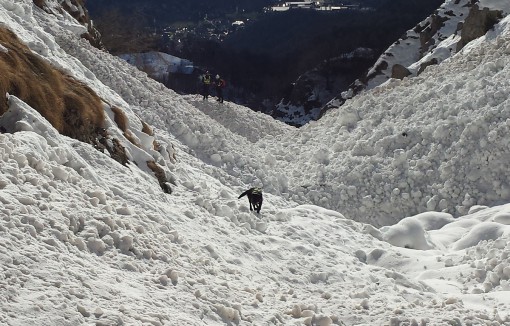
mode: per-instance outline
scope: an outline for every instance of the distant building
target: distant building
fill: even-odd
[[[297,8],[304,9],[311,9],[318,5],[318,2],[310,1],[293,1],[289,2],[284,2],[284,3],[277,6],[275,6],[271,7],[272,11],[286,11],[292,9],[299,9]]]
[[[271,7],[271,11],[279,12],[286,11],[287,11],[291,8],[284,5],[281,6],[275,6]]]
[[[349,9],[353,6],[347,6],[343,5],[339,6],[334,6],[329,5],[325,6],[321,6],[316,9],[316,10],[325,11],[344,10]]]
[[[338,5],[324,4],[324,1],[287,1],[289,2],[284,2],[276,6],[272,6],[270,9],[275,12],[280,12],[287,11],[293,9],[302,9],[324,11],[331,11],[338,10],[355,9],[357,6],[345,5],[342,4]]]
[[[245,26],[245,23],[242,21],[235,21],[231,24],[234,29],[235,30],[236,30]]]

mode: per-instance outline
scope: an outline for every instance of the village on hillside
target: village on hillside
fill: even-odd
[[[325,11],[347,10],[349,9],[359,9],[359,5],[344,4],[340,2],[334,0],[330,0],[310,1],[307,0],[303,1],[288,1],[282,2],[275,6],[268,8],[268,11],[278,12],[289,11],[287,10],[298,9]]]

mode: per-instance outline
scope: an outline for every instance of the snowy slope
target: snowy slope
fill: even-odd
[[[380,85],[393,78],[401,79],[418,75],[429,66],[437,64],[453,56],[467,44],[473,40],[483,35],[492,28],[494,24],[510,12],[510,5],[508,1],[502,0],[448,0],[432,15],[410,30],[384,52],[364,78],[356,80],[348,91],[344,92],[325,107],[327,111],[366,89],[371,89]]]
[[[506,32],[487,43],[453,58],[446,65],[439,67],[433,66],[418,77],[401,81],[392,81],[348,102],[339,108],[328,113],[325,118],[301,131],[304,134],[313,135],[319,130],[324,131],[320,145],[314,144],[313,138],[306,144],[310,151],[322,146],[323,171],[315,171],[301,177],[302,185],[308,184],[307,192],[322,191],[330,194],[331,198],[321,195],[316,202],[326,204],[347,214],[372,223],[390,223],[395,217],[427,210],[443,210],[455,215],[464,214],[474,204],[490,205],[507,201],[508,195],[506,162],[509,153],[506,138],[508,111],[508,46]],[[300,152],[307,152],[301,145]],[[295,169],[304,169],[302,165]]]
[[[124,166],[87,144],[62,136],[33,109],[15,97],[8,94],[9,110],[0,120],[9,132],[0,135],[0,324],[11,325],[494,325],[510,325],[510,245],[509,197],[505,165],[510,149],[504,136],[508,130],[510,38],[509,19],[504,20],[489,37],[478,40],[451,59],[427,70],[417,78],[391,82],[351,100],[319,121],[298,130],[239,106],[177,95],[121,60],[96,49],[79,37],[82,26],[69,17],[44,13],[27,0],[0,0],[0,21],[34,51],[60,69],[90,86],[104,100],[109,132],[124,140],[109,111],[111,104],[122,108],[130,120],[129,129],[141,141],[136,147],[123,140],[132,162]],[[140,164],[147,158],[157,159],[174,184],[172,195],[163,193],[155,177]],[[265,199],[260,216],[249,211],[245,197],[238,200],[239,193],[253,185],[263,186]],[[154,137],[166,150],[154,151],[150,137],[142,136],[140,119],[154,128]]]

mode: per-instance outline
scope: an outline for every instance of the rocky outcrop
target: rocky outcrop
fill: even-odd
[[[396,64],[392,67],[392,71],[391,78],[402,79],[410,75],[411,75],[411,73],[407,68],[402,65],[398,64]]]
[[[446,0],[444,4],[431,16],[406,33],[403,37],[388,48],[364,77],[358,79],[350,86],[349,90],[337,96],[323,108],[321,115],[328,110],[343,104],[346,100],[367,89],[371,89],[380,85],[392,78],[400,79],[421,74],[428,66],[435,65],[454,55],[472,41],[484,35],[510,11],[508,4],[501,3],[502,8],[495,8],[497,4],[487,9],[485,0]]]
[[[461,36],[461,40],[457,44],[457,51],[459,51],[467,44],[473,40],[482,36],[486,34],[486,32],[493,28],[493,27],[503,16],[503,12],[499,10],[491,10],[486,7],[480,10],[478,4],[474,4],[469,12],[468,16],[463,23],[459,25]]]
[[[51,14],[66,12],[82,25],[85,26],[87,31],[80,36],[85,39],[86,39],[94,46],[101,49],[104,49],[101,39],[101,35],[95,28],[86,8],[83,0],[33,0],[34,4],[48,13]]]
[[[444,25],[446,21],[450,19],[449,17],[453,17],[457,16],[451,11],[447,11],[446,16],[442,16],[437,13],[432,14],[428,20],[422,25],[418,25],[413,31],[419,34],[420,46],[420,55],[422,56],[430,50],[436,42],[434,37],[440,30]]]
[[[432,58],[431,60],[421,63],[419,68],[417,72],[417,75],[421,74],[428,66],[435,65],[439,63],[439,62],[436,58]]]

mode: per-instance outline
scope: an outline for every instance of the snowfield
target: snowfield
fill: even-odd
[[[312,326],[346,325],[387,326],[510,325],[510,186],[509,182],[510,132],[510,18],[505,18],[489,33],[439,65],[427,68],[419,77],[393,80],[357,96],[319,120],[297,129],[232,103],[201,100],[197,95],[179,96],[120,59],[96,49],[78,36],[86,29],[58,8],[61,1],[46,0],[54,14],[45,13],[28,0],[0,0],[0,21],[43,59],[92,88],[105,102],[107,132],[122,140],[131,163],[125,166],[89,145],[59,134],[36,110],[11,94],[6,95],[10,110],[0,117],[0,125],[7,131],[0,134],[0,324],[12,326],[41,325],[305,325]],[[260,215],[250,211],[247,200],[237,196],[252,185],[264,188],[264,201]],[[138,147],[127,141],[113,119],[110,104],[122,108],[129,120],[129,129],[138,141]],[[152,159],[160,163],[172,184],[173,194],[165,194],[145,163]],[[484,0],[492,6],[508,10],[506,1]],[[155,135],[143,134],[141,120],[152,126]],[[0,45],[0,54],[9,52],[7,44]]]

